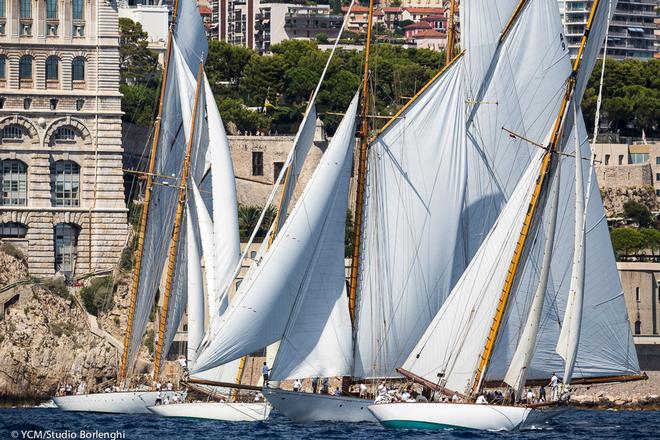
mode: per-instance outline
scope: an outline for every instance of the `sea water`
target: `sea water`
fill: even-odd
[[[365,439],[389,440],[428,439],[568,439],[576,440],[607,439],[641,440],[660,439],[660,411],[619,411],[573,410],[565,413],[538,429],[508,432],[392,430],[387,430],[374,423],[329,423],[295,424],[274,411],[268,421],[232,423],[206,420],[162,418],[149,415],[121,415],[63,412],[55,408],[42,408],[10,408],[0,409],[0,439],[117,439],[121,440],[210,439],[348,439],[352,440]]]

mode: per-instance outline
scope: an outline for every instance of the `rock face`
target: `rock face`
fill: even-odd
[[[656,195],[652,186],[644,187],[604,188],[600,191],[603,198],[603,202],[607,217],[618,217],[623,215],[623,206],[626,201],[634,201],[642,204],[646,206],[652,211],[657,211],[659,208]]]
[[[126,282],[120,281],[115,293],[114,308],[98,318],[99,327],[92,331],[93,321],[72,294],[73,289],[67,291],[52,291],[40,284],[21,285],[0,293],[0,300],[4,306],[4,316],[0,313],[0,402],[29,402],[41,400],[53,395],[62,384],[69,383],[75,388],[83,381],[88,392],[105,387],[105,383],[114,380],[121,356],[118,344],[105,335],[109,334],[121,343],[126,325],[127,291]],[[21,261],[0,252],[0,290],[14,282],[27,279],[27,269]]]

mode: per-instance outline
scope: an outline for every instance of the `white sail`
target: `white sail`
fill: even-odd
[[[480,356],[484,349],[486,341],[504,284],[508,266],[510,265],[532,195],[539,170],[543,152],[539,151],[519,182],[513,194],[502,211],[496,223],[449,296],[402,367],[434,383],[442,376],[444,386],[457,392],[467,392],[475,374]]]
[[[592,25],[584,52],[580,69],[578,73],[575,94],[575,102],[579,103],[581,102],[594,66],[600,54],[607,31],[608,25],[615,12],[618,0],[600,0],[595,15],[594,14]],[[586,4],[591,8],[592,2]]]
[[[522,396],[531,362],[534,354],[549,278],[552,260],[559,199],[559,183],[560,175],[556,173],[552,176],[554,181],[554,188],[550,197],[550,208],[547,223],[543,258],[540,270],[539,283],[536,289],[531,307],[519,342],[508,369],[504,381],[515,389],[515,396]]]
[[[237,211],[237,200],[233,167],[228,141],[220,115],[208,81],[204,74],[204,88],[206,104],[211,172],[213,208],[213,232],[214,238],[213,265],[214,271],[213,290],[208,292],[209,302],[214,308],[210,312],[211,321],[219,315],[219,302],[223,289],[231,280],[234,268],[238,265],[240,258],[240,242]]]
[[[306,158],[313,143],[316,127],[317,114],[316,110],[316,106],[312,104],[309,110],[306,114],[297,133],[297,138],[294,144],[294,153],[291,157],[291,162],[288,167],[288,173],[283,191],[278,218],[277,228],[279,229],[285,221],[289,206],[292,199]]]
[[[463,244],[454,263],[459,274],[465,268],[492,226],[530,161],[539,148],[520,138],[524,137],[540,144],[549,132],[559,111],[565,90],[565,83],[571,72],[569,52],[560,39],[562,27],[555,0],[540,0],[528,1],[497,50],[492,46],[509,19],[518,1],[480,1],[461,2],[461,8],[467,8],[469,30],[462,30],[462,36],[468,31],[470,42],[482,35],[484,48],[479,47],[476,40],[476,52],[493,53],[493,60],[483,60],[491,63],[483,79],[483,84],[473,85],[467,97],[469,103],[468,124],[468,184],[466,192],[466,206],[462,218]],[[466,67],[474,70],[467,75],[478,77],[476,70],[480,64],[469,46],[466,51]],[[503,24],[494,38],[492,24],[487,24],[488,19]]]
[[[207,300],[208,316],[211,317],[215,315],[218,309],[215,292],[215,275],[214,224],[204,202],[195,181],[190,181],[191,192],[191,196],[194,206],[197,221],[196,225],[198,229],[204,258],[204,266],[205,280],[206,284],[205,289]],[[194,346],[196,349],[199,344]]]
[[[200,63],[204,62],[208,53],[208,41],[203,21],[199,12],[196,0],[177,0],[178,9],[176,19],[176,25],[173,32],[173,36],[176,40],[186,63],[190,71],[197,72]]]
[[[585,208],[583,179],[581,158],[577,130],[577,125],[575,125],[575,197],[575,218],[573,264],[570,289],[568,296],[568,301],[557,346],[557,353],[565,360],[563,383],[570,384],[573,375],[580,336],[583,307],[585,259],[584,252],[585,236],[584,226]],[[574,119],[576,113],[574,108]]]
[[[250,278],[245,279],[228,309],[217,321],[218,325],[212,327],[212,335],[203,346],[194,367],[195,371],[208,369],[256,351],[282,338],[290,326],[296,326],[296,312],[303,309],[308,296],[316,299],[316,311],[333,303],[320,296],[329,294],[337,302],[343,291],[344,276],[343,265],[343,252],[335,257],[330,249],[324,237],[331,232],[335,239],[343,243],[343,227],[340,238],[336,236],[338,231],[334,221],[338,216],[336,211],[341,212],[342,220],[346,209],[351,158],[351,147],[354,143],[355,121],[358,99],[356,95],[330,144],[298,202],[271,247]],[[338,285],[336,291],[329,288],[317,291],[309,290],[322,285],[317,268],[334,267],[337,256],[342,262],[341,272],[323,280],[329,286]],[[350,332],[330,346],[322,347],[340,357],[345,353],[350,353]],[[316,321],[317,329],[323,329],[333,308],[329,307]]]
[[[587,160],[582,160],[583,175],[590,172],[594,183],[590,189],[589,202],[586,207],[585,236],[585,247],[584,298],[580,338],[573,378],[589,378],[639,374],[639,367],[629,323],[622,289],[611,243],[606,219],[594,171]],[[528,380],[548,380],[554,371],[558,373],[564,369],[564,360],[555,352],[568,301],[573,265],[575,218],[575,163],[572,157],[563,156],[560,161],[561,177],[558,212],[551,269],[535,352],[528,373]],[[486,376],[488,382],[499,382],[504,378],[528,316],[532,298],[539,283],[539,267],[542,262],[546,231],[541,230],[531,242],[524,263],[519,271],[518,281],[510,299],[505,324],[501,330]],[[582,158],[589,157],[590,149],[582,116],[578,108],[578,133]],[[570,126],[565,129],[569,135],[563,145],[572,146],[575,142],[575,130]],[[547,207],[540,217],[547,220],[549,211]],[[567,151],[561,146],[564,153],[573,154],[572,147]]]
[[[203,337],[205,328],[204,311],[204,291],[202,274],[201,269],[201,258],[195,235],[192,228],[193,223],[189,208],[186,208],[186,215],[188,227],[186,229],[187,259],[187,315],[188,319],[187,346],[187,356],[188,362],[194,362],[195,353]]]
[[[172,56],[168,65],[168,80],[165,87],[156,160],[154,172],[157,176],[167,176],[173,178],[155,178],[149,207],[142,208],[149,209],[144,241],[142,262],[132,329],[128,351],[127,363],[129,374],[139,350],[146,327],[159,287],[168,253],[170,241],[163,237],[171,237],[177,202],[177,192],[161,183],[176,185],[180,177],[187,140],[179,128],[182,123],[182,118],[177,74],[179,70],[176,66],[178,61]]]
[[[356,314],[355,365],[353,375],[357,377],[385,377],[395,375],[394,369],[402,364],[450,291],[456,276],[452,269],[466,180],[464,97],[461,60],[457,60],[428,87],[372,144],[369,150],[363,232]]]

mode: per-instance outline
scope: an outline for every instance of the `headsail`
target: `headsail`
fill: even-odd
[[[218,325],[213,328],[211,337],[198,355],[195,371],[208,369],[256,351],[282,338],[288,329],[296,325],[297,316],[309,300],[317,305],[316,331],[321,334],[336,302],[340,300],[344,288],[343,245],[337,249],[337,242],[343,243],[343,224],[348,197],[348,182],[358,100],[356,95],[330,144],[303,193],[268,252],[249,278],[244,280],[236,296],[223,316],[218,319]],[[333,340],[334,345],[322,347],[337,356],[350,358],[350,328],[336,330],[342,334]],[[320,268],[333,272],[324,274],[326,278],[319,280]],[[309,350],[307,343],[298,346],[302,350]],[[305,308],[304,313],[311,313],[310,308]]]
[[[506,270],[501,269],[511,261],[533,192],[534,184],[540,168],[543,152],[539,151],[519,182],[514,192],[502,211],[496,223],[427,330],[403,365],[404,368],[434,383],[441,380],[443,386],[455,391],[468,393],[476,370],[480,354],[485,343],[506,275]]]

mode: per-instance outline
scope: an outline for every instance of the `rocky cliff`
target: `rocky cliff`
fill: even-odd
[[[98,320],[86,312],[78,296],[78,289],[65,287],[63,283],[50,280],[39,282],[30,281],[24,264],[20,259],[0,251],[0,402],[28,402],[41,400],[54,394],[63,383],[69,383],[76,387],[83,381],[88,391],[104,387],[106,382],[111,382],[116,376],[126,318],[128,287],[124,279],[116,283],[113,308],[99,316]],[[12,286],[16,281],[26,281],[23,285]]]

